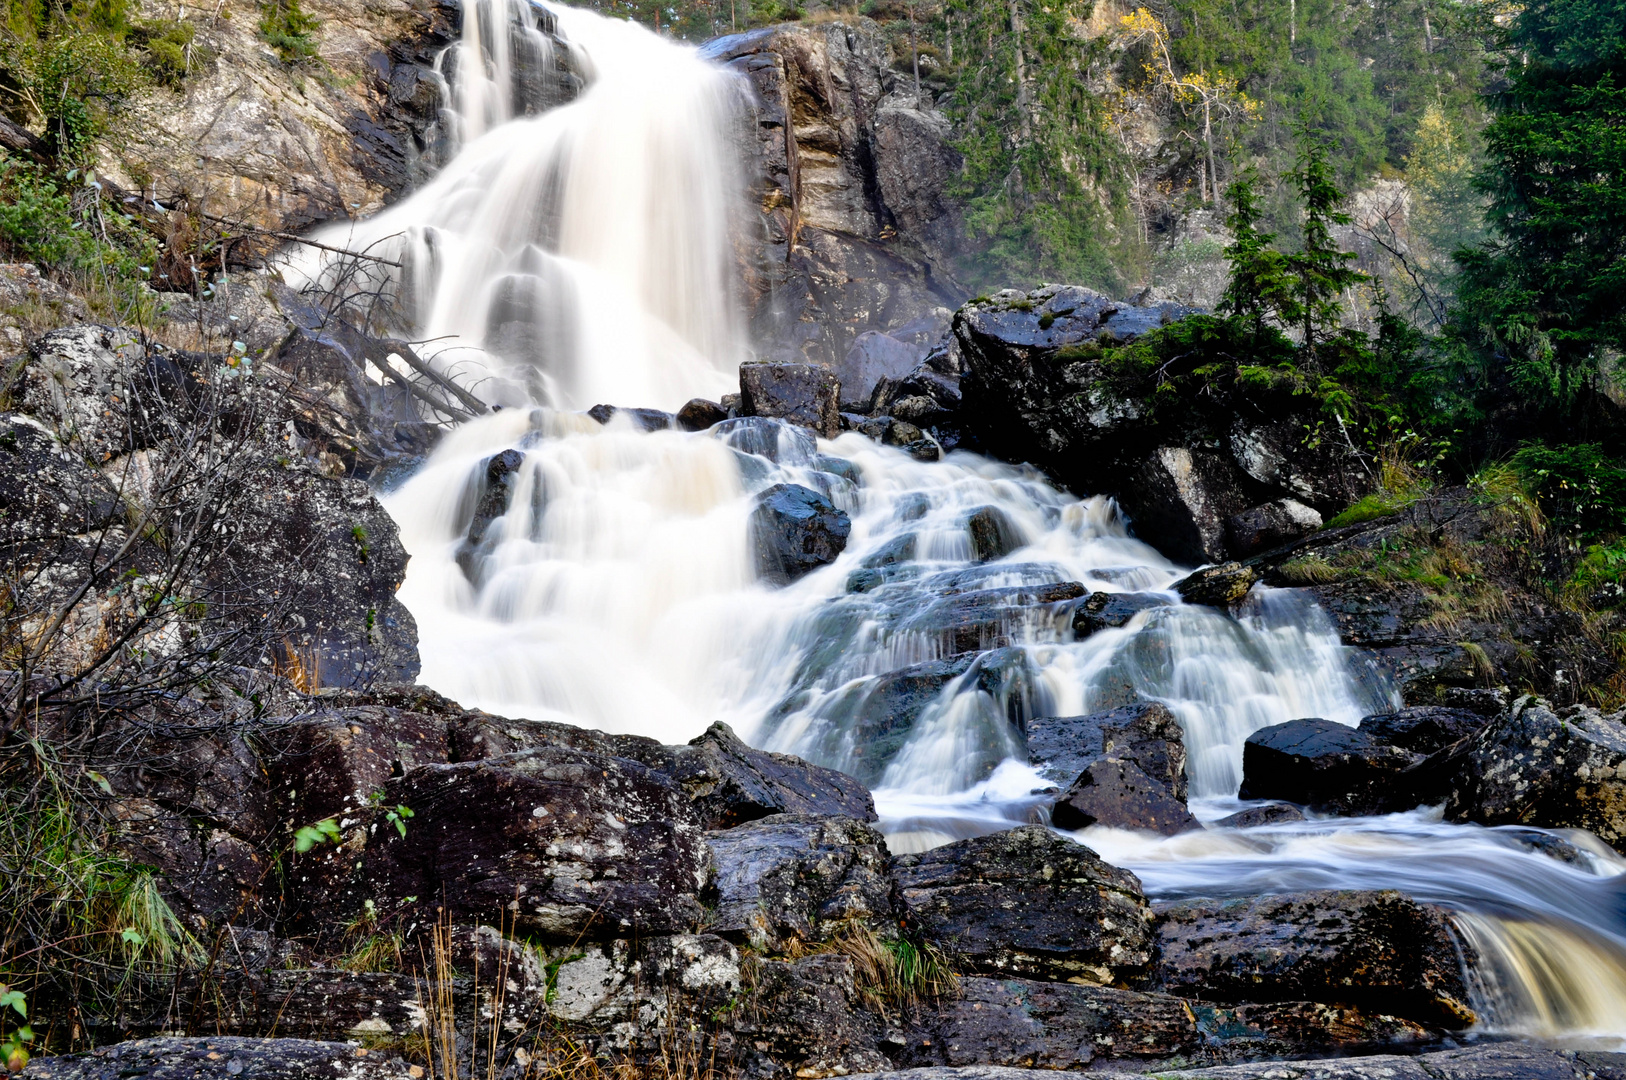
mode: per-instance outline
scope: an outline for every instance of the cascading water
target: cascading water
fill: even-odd
[[[1078,714],[1144,698],[1167,702],[1185,729],[1194,812],[1209,822],[1235,809],[1242,741],[1253,730],[1304,715],[1350,723],[1397,704],[1384,680],[1352,667],[1325,615],[1293,592],[1258,590],[1236,617],[1184,604],[1168,589],[1183,571],[1131,536],[1110,500],[1075,500],[1034,474],[963,454],[929,464],[851,433],[829,442],[775,420],[731,420],[702,433],[639,430],[625,413],[605,425],[569,410],[597,401],[666,406],[723,389],[743,341],[730,300],[735,181],[725,136],[732,83],[687,52],[633,26],[558,7],[545,12],[588,84],[573,101],[535,117],[497,101],[539,9],[481,0],[449,72],[463,150],[424,191],[327,242],[397,254],[417,335],[437,339],[436,363],[503,410],[452,430],[427,463],[386,497],[412,558],[402,597],[418,619],[424,681],[470,706],[679,742],[724,719],[751,742],[847,770],[870,784],[894,850],[915,849],[1025,821],[1051,780],[1026,763],[1021,727],[1030,716]],[[1626,935],[1620,894],[1626,862],[1588,837],[1447,825],[1423,808],[1408,814],[1193,832],[1166,839],[1094,827],[1078,838],[1140,875],[1151,896],[1229,896],[1311,888],[1397,888],[1453,909],[1485,1029],[1587,1046],[1626,1040]],[[852,516],[852,537],[838,561],[780,589],[757,581],[748,536],[755,494],[785,481],[818,489]],[[1077,641],[1070,619],[1084,590],[1118,596],[1136,610],[1126,621]],[[335,263],[312,259],[301,266],[310,280],[333,280]],[[502,501],[492,514],[493,458],[502,453]]]

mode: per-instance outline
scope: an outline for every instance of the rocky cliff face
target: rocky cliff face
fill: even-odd
[[[863,334],[901,331],[901,339],[946,324],[946,313],[967,295],[951,272],[960,224],[947,189],[959,166],[946,118],[899,83],[890,69],[887,46],[877,27],[866,19],[809,26],[784,25],[717,40],[704,53],[742,73],[753,91],[752,127],[745,150],[762,231],[747,258],[754,330],[767,359],[814,361],[841,371]]]
[[[440,97],[429,64],[456,33],[457,5],[436,0],[372,0],[360,5],[313,0],[304,7],[320,23],[313,35],[316,58],[290,67],[258,33],[259,7],[249,3],[225,3],[192,18],[198,64],[180,92],[157,86],[138,98],[120,128],[122,140],[103,147],[101,169],[115,182],[170,207],[179,204],[236,222],[278,231],[297,231],[324,221],[373,212],[411,188],[421,174],[423,158],[431,149]]]

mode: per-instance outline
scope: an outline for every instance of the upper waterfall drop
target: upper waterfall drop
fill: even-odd
[[[721,396],[746,353],[733,242],[743,226],[743,194],[731,130],[743,89],[731,75],[634,23],[520,0],[476,0],[467,5],[461,40],[440,58],[450,95],[443,119],[456,153],[436,177],[412,196],[370,219],[325,228],[313,238],[329,246],[388,260],[386,264],[308,247],[291,259],[288,278],[353,296],[382,295],[391,302],[390,330],[417,341],[435,366],[493,405],[543,404],[571,409],[609,401],[675,409],[693,395]],[[555,38],[569,51],[569,69],[584,85],[569,102],[531,116],[523,110],[550,104],[543,76],[555,68]],[[400,265],[381,282],[376,275],[391,262]]]

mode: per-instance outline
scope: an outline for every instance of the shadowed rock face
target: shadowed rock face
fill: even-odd
[[[782,25],[716,39],[702,53],[744,75],[753,92],[746,145],[748,181],[761,217],[760,241],[746,257],[746,280],[755,336],[770,360],[816,363],[841,372],[855,394],[877,377],[909,370],[885,341],[855,348],[863,334],[896,334],[907,347],[918,319],[934,320],[933,340],[946,329],[948,312],[970,294],[955,281],[953,266],[961,235],[958,213],[946,192],[960,165],[947,120],[897,78],[880,28],[865,18],[810,25]]]
[[[1027,826],[896,858],[893,867],[912,918],[958,959],[963,971],[1120,986],[1140,979],[1153,959],[1149,912],[1137,878],[1102,861],[1091,850],[1037,826]]]
[[[1157,987],[1181,996],[1222,1001],[1262,1001],[1309,1000],[1348,1003],[1455,1030],[1475,1022],[1462,979],[1460,960],[1443,910],[1415,902],[1397,891],[1320,891],[1217,902],[1199,901],[1157,905],[1159,958],[1155,979]]]

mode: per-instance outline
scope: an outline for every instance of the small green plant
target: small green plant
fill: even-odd
[[[34,1035],[27,1021],[28,1017],[26,999],[24,992],[0,983],[0,1018],[9,1008],[23,1021],[6,1039],[0,1041],[0,1061],[9,1072],[20,1073],[31,1058],[27,1048],[34,1042]]]
[[[294,849],[296,853],[305,853],[324,843],[331,842],[336,844],[340,842],[342,834],[336,821],[330,817],[310,825],[299,828],[294,835]]]
[[[261,6],[262,16],[259,26],[260,36],[275,49],[279,57],[285,63],[291,65],[316,57],[316,45],[313,35],[320,27],[319,21],[304,12],[298,0],[268,0]]]
[[[384,815],[387,822],[395,828],[401,837],[405,837],[407,833],[406,821],[414,817],[414,812],[410,807],[403,805],[397,805],[392,808],[387,808]],[[381,807],[383,803],[384,791],[374,791],[368,797],[369,806]]]

